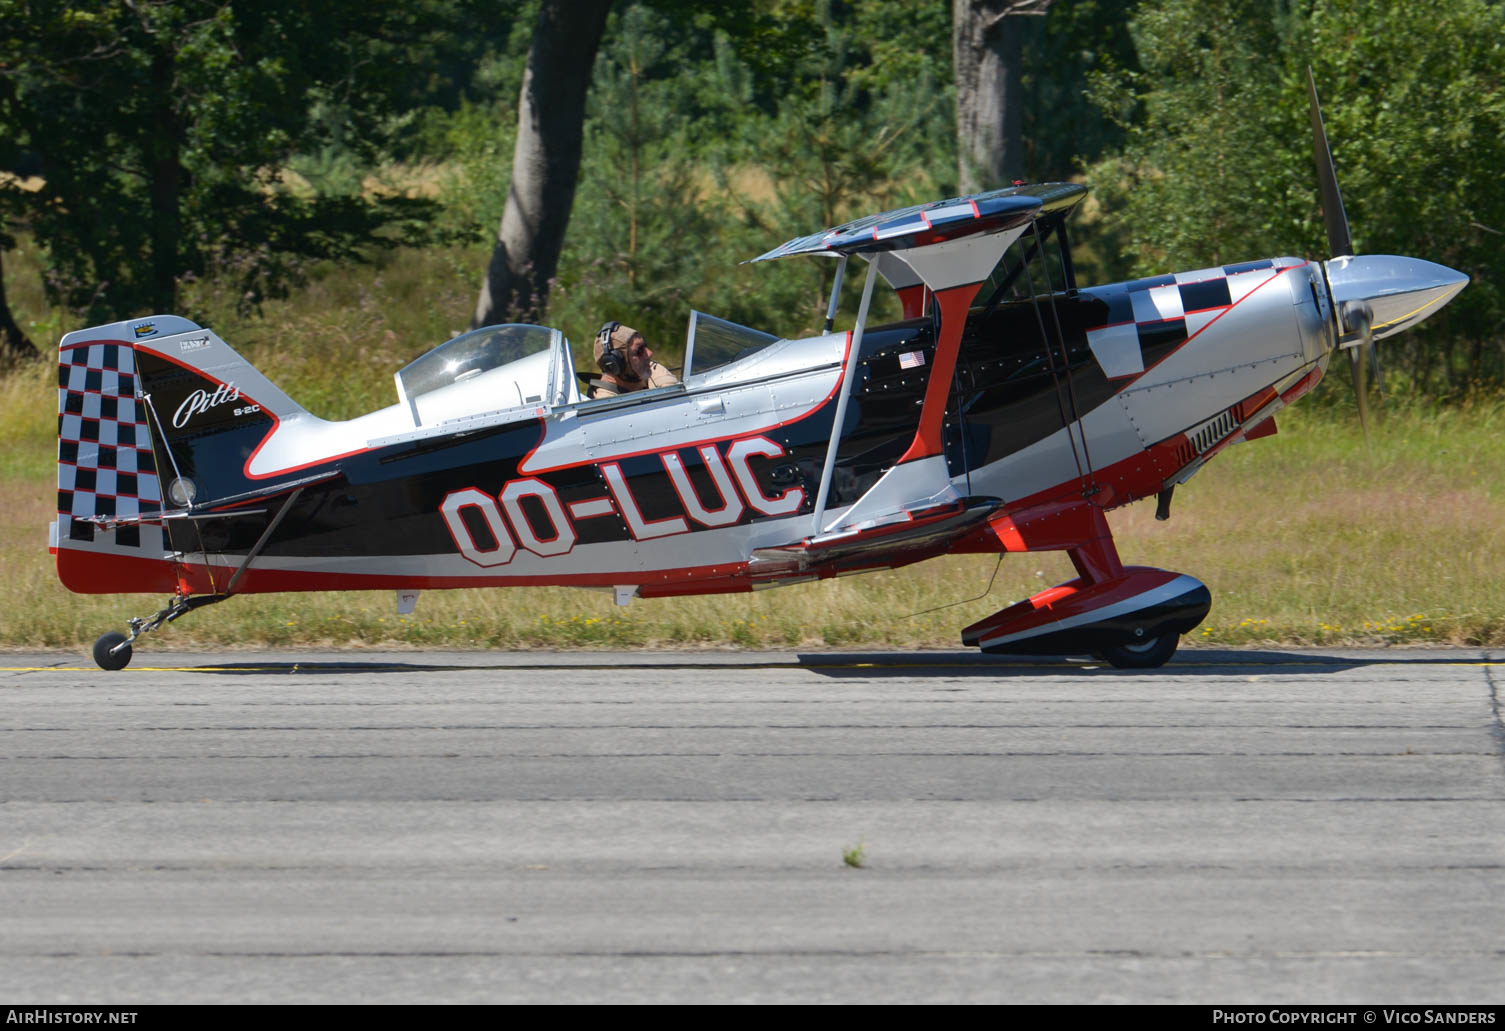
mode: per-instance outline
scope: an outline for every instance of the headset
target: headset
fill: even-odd
[[[622,351],[615,348],[611,338],[613,333],[621,327],[621,322],[611,321],[604,324],[597,336],[597,342],[600,346],[600,354],[597,360],[598,367],[602,373],[613,376],[621,376],[627,369],[626,357]]]

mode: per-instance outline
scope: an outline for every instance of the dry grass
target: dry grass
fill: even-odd
[[[1505,564],[1505,465],[1494,429],[1498,407],[1440,417],[1490,451],[1441,457],[1431,448],[1422,411],[1392,418],[1369,457],[1344,415],[1289,412],[1279,437],[1232,449],[1178,492],[1171,522],[1157,523],[1147,502],[1110,516],[1125,562],[1183,570],[1206,580],[1214,595],[1214,612],[1188,643],[1245,644],[1505,643],[1505,595],[1496,582]],[[411,617],[398,617],[390,593],[249,596],[196,613],[165,631],[175,648],[297,644],[361,647],[697,647],[956,646],[959,628],[1072,573],[1063,554],[1005,556],[990,596],[927,612],[981,594],[995,565],[991,557],[951,557],[900,570],[745,595],[642,601],[617,609],[606,592],[537,588],[428,592]],[[51,477],[7,476],[5,490],[11,516],[0,535],[0,568],[19,600],[0,632],[2,645],[83,647],[101,632],[155,607],[159,598],[72,596],[57,584],[46,557],[44,528],[51,516]],[[18,468],[34,468],[35,458],[12,457]]]

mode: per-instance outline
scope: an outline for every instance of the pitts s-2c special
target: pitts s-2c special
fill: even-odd
[[[450,339],[396,373],[397,404],[342,423],[310,415],[212,332],[178,316],[156,316],[72,332],[59,345],[58,512],[50,537],[60,579],[73,592],[171,592],[169,606],[97,641],[93,656],[104,669],[124,668],[138,636],[198,607],[244,593],[341,589],[396,589],[401,609],[419,589],[550,584],[612,588],[618,600],[751,590],[912,563],[942,554],[1066,550],[1079,576],[967,626],[961,639],[990,653],[1097,654],[1122,667],[1160,666],[1210,609],[1209,590],[1191,575],[1121,564],[1104,512],[1153,495],[1166,516],[1172,491],[1225,446],[1276,432],[1274,415],[1319,382],[1335,350],[1349,349],[1359,376],[1373,339],[1399,332],[1442,306],[1468,282],[1459,272],[1414,258],[1354,255],[1313,88],[1311,116],[1332,259],[1278,257],[1091,288],[1076,285],[1063,223],[1086,189],[1074,184],[1025,185],[878,214],[787,243],[756,260],[815,254],[839,260],[824,335],[789,340],[692,312],[680,383],[597,400],[583,399],[567,341],[558,330],[529,325],[490,326]],[[860,310],[850,332],[830,332],[843,273],[853,254],[868,260]],[[866,326],[876,276],[899,292],[903,321]]]

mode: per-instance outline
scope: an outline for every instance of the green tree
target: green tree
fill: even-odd
[[[1053,5],[1045,17],[1019,19],[1023,33],[1021,90],[1024,178],[1034,181],[1067,179],[1109,150],[1122,146],[1121,127],[1093,101],[1088,86],[1091,75],[1136,68],[1136,57],[1128,26],[1140,0],[1073,0]]]
[[[1122,151],[1091,170],[1110,222],[1134,253],[1135,273],[1194,267],[1281,253],[1328,258],[1313,167],[1306,87],[1306,66],[1314,68],[1356,248],[1361,252],[1408,254],[1444,263],[1471,276],[1473,283],[1441,316],[1386,346],[1385,366],[1404,369],[1415,385],[1459,391],[1478,381],[1505,379],[1498,328],[1505,313],[1499,286],[1505,279],[1505,194],[1497,174],[1505,158],[1505,7],[1482,0],[1293,0],[1274,5],[1257,0],[1145,0],[1132,27],[1140,69],[1100,77],[1094,90],[1105,110],[1122,114],[1127,141]]]
[[[23,208],[26,191],[17,173],[23,170],[25,162],[20,139],[14,134],[0,134],[0,258],[16,244],[10,232],[12,218]],[[36,346],[16,322],[6,297],[4,285],[3,261],[0,261],[0,362],[31,358],[37,355]],[[14,106],[14,83],[0,74],[0,113]]]
[[[4,184],[4,206],[22,214],[49,256],[48,288],[54,298],[94,320],[175,308],[179,280],[215,271],[236,276],[247,303],[283,287],[303,257],[347,257],[383,223],[417,214],[415,203],[398,200],[370,201],[354,195],[299,198],[281,187],[282,170],[292,154],[316,148],[329,132],[329,121],[314,117],[321,103],[341,109],[351,146],[375,151],[408,67],[394,58],[442,24],[454,5],[345,0],[310,7],[292,0],[107,0],[73,4],[49,0],[0,0],[0,135],[38,161],[46,187],[29,197]]]
[[[809,53],[784,85],[771,110],[745,120],[715,169],[718,193],[729,209],[722,217],[733,254],[756,255],[788,239],[886,208],[954,192],[955,143],[949,82],[932,76],[917,55],[950,52],[942,5],[899,46],[874,31],[892,13],[876,4],[861,3],[850,9],[822,0],[809,13],[815,30],[806,36]],[[835,264],[821,261],[789,261],[740,270],[707,287],[704,297],[717,314],[783,332],[813,331],[822,322]],[[906,75],[879,66],[896,49],[907,55]],[[861,274],[847,279],[849,291],[860,291]]]
[[[833,265],[798,261],[743,269],[731,264],[788,238],[888,204],[943,191],[955,162],[946,86],[928,73],[929,56],[949,53],[944,3],[919,28],[883,3],[764,2],[713,8],[670,0],[624,6],[607,23],[588,99],[581,176],[562,259],[549,293],[548,320],[566,327],[582,346],[604,318],[618,318],[644,331],[658,350],[674,355],[690,307],[784,332],[817,327]]]
[[[645,5],[633,5],[614,18],[597,62],[588,106],[582,188],[575,205],[558,286],[563,303],[551,305],[551,318],[572,317],[585,342],[593,335],[596,323],[612,317],[641,330],[655,349],[674,353],[682,335],[690,297],[707,275],[704,248],[714,237],[714,227],[702,195],[707,184],[688,155],[695,101],[691,88],[694,77],[678,74],[678,70],[695,59],[665,16]]]

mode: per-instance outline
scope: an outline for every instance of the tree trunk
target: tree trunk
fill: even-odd
[[[507,320],[537,321],[545,308],[551,281],[555,273],[571,211],[581,157],[585,100],[611,0],[544,0],[532,39],[519,102],[518,130],[507,202],[472,322],[472,328]]]
[[[1002,187],[1025,174],[1022,132],[1023,104],[1020,96],[1022,15],[1044,13],[1051,0],[953,0],[953,52],[956,95],[960,193],[966,194]]]
[[[0,362],[38,358],[40,352],[15,322],[7,302],[4,289],[3,266],[0,266]]]

